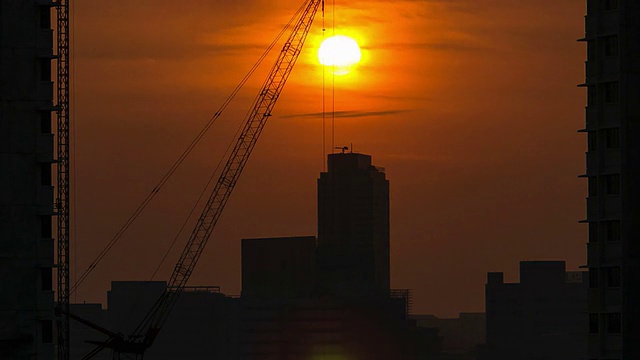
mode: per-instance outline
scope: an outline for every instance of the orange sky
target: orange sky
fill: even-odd
[[[356,151],[372,154],[375,164],[385,167],[391,184],[392,286],[414,289],[414,312],[453,316],[462,311],[484,311],[484,285],[487,271],[505,271],[507,280],[516,281],[519,260],[564,259],[572,271],[585,262],[586,227],[577,223],[585,216],[585,183],[576,177],[584,171],[585,138],[575,131],[583,127],[584,92],[575,85],[583,81],[584,47],[575,41],[583,35],[584,0],[433,0],[335,1],[335,33],[354,36],[363,48],[363,62],[349,75],[335,79],[335,145],[354,144]],[[302,0],[170,1],[76,1],[74,10],[76,213],[75,267],[84,270],[201,128],[297,8]],[[322,110],[322,70],[315,57],[322,35],[319,15],[304,51],[190,283],[221,286],[226,294],[240,293],[240,238],[316,234],[316,180],[323,165],[321,118],[312,115]],[[264,70],[256,76],[136,224],[77,293],[76,301],[104,301],[110,280],[148,280],[243,117],[274,58],[268,59]],[[155,279],[166,280],[184,242],[183,238]],[[329,0],[325,20],[330,34],[333,19]],[[331,109],[331,86],[327,86],[327,109]]]

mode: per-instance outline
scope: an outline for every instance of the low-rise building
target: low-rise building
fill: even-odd
[[[588,327],[587,304],[587,286],[586,272],[565,272],[565,261],[522,261],[520,265],[520,283],[505,283],[503,272],[489,272],[486,287],[486,304],[487,340],[480,358],[490,360],[532,359],[539,360],[582,360],[587,358],[587,331]]]

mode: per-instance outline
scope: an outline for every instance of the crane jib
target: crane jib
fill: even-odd
[[[252,110],[249,114],[220,175],[174,269],[166,289],[131,336],[125,339],[109,339],[99,345],[103,347],[112,348],[117,359],[121,353],[142,357],[144,352],[154,341],[190,277],[203,251],[244,168],[273,109],[300,54],[309,31],[322,0],[306,0],[303,4],[297,21],[291,30],[289,36],[269,73],[252,105]]]

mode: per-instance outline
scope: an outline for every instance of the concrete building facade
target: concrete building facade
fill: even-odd
[[[589,359],[640,359],[640,247],[640,159],[640,69],[640,2],[633,0],[588,0],[584,40],[587,45],[586,80],[584,85],[587,90],[586,127],[582,131],[587,133],[586,174],[588,181],[587,216],[585,221],[589,227],[588,256],[587,263],[589,270]]]
[[[587,358],[587,289],[586,272],[565,272],[565,261],[522,261],[520,265],[520,283],[505,283],[503,272],[488,273],[488,280],[485,288],[486,302],[486,344],[482,349],[479,359],[485,360],[583,360]]]
[[[372,165],[371,156],[357,153],[339,153],[328,155],[328,171],[321,173],[318,182],[318,268],[321,291],[335,296],[366,296],[377,294],[383,297],[388,297],[390,288],[390,247],[389,224],[389,183],[385,176],[384,169]]]
[[[52,233],[53,197],[52,175],[53,151],[52,117],[53,103],[52,61],[53,55],[53,32],[51,28],[51,11],[52,2],[31,0],[3,0],[0,4],[0,285],[0,359],[53,359],[55,355],[53,270],[54,262],[54,241]]]

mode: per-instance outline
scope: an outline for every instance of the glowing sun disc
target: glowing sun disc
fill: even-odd
[[[341,35],[337,35],[328,38],[323,41],[318,51],[318,59],[321,64],[327,66],[346,67],[354,65],[360,61],[361,57],[361,51],[356,41],[352,38]]]

